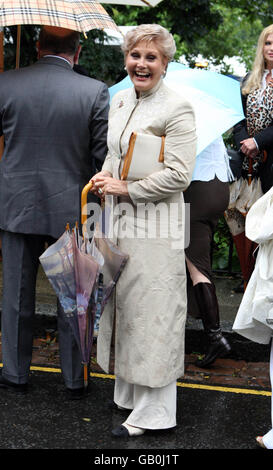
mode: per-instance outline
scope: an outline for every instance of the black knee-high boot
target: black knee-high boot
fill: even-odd
[[[218,302],[215,290],[215,286],[213,284],[200,282],[193,287],[200,312],[205,332],[208,336],[209,342],[209,348],[207,353],[203,359],[195,361],[199,367],[206,367],[212,364],[216,358],[230,352],[231,348],[229,344],[222,334],[220,326],[219,309]]]

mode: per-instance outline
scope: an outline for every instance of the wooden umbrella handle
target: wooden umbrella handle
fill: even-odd
[[[16,69],[19,69],[20,67],[20,57],[21,39],[21,25],[18,25],[17,28],[17,39],[16,56]]]
[[[85,229],[84,229],[86,221],[87,221],[87,213],[83,213],[83,208],[86,206],[87,202],[87,197],[89,192],[93,185],[93,182],[90,182],[86,185],[85,185],[82,191],[81,196],[81,217],[82,231],[84,232]]]

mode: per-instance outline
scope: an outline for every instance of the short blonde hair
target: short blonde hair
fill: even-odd
[[[252,70],[250,74],[242,88],[242,92],[244,95],[249,93],[261,87],[262,78],[266,67],[263,51],[264,47],[266,41],[268,36],[273,33],[273,23],[263,30],[259,37],[257,45],[256,54]]]
[[[167,58],[169,62],[172,60],[176,51],[176,47],[174,39],[171,33],[165,28],[160,25],[156,24],[142,24],[131,30],[125,35],[124,42],[122,45],[122,49],[126,58],[129,51],[135,47],[135,45],[141,41],[156,42],[161,50],[163,56]]]

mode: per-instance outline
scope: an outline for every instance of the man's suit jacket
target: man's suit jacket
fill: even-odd
[[[64,232],[67,221],[73,227],[76,220],[80,222],[80,195],[83,187],[95,172],[96,168],[100,169],[106,155],[109,93],[106,84],[74,72],[66,60],[53,57],[44,57],[32,66],[0,74],[0,135],[4,134],[5,146],[0,165],[0,229],[20,233],[51,235],[56,239]]]

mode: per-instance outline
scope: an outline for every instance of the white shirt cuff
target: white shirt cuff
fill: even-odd
[[[254,141],[258,150],[259,150],[259,147],[257,143],[255,138],[253,138]]]

